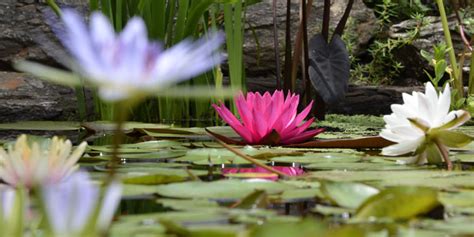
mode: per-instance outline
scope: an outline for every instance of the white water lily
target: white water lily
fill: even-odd
[[[449,84],[445,87],[443,92],[439,94],[435,89],[431,83],[427,83],[425,89],[425,93],[418,92],[414,92],[410,95],[403,92],[403,104],[395,104],[391,106],[393,113],[383,117],[386,123],[385,128],[381,131],[380,136],[397,144],[383,148],[382,154],[389,156],[397,156],[413,152],[417,153],[413,161],[420,164],[428,162],[433,163],[439,163],[444,159],[450,169],[450,163],[448,155],[448,147],[461,147],[471,142],[472,138],[460,132],[452,131],[470,119],[470,115],[467,111],[461,110],[449,111],[451,98],[451,94]]]
[[[35,142],[30,145],[27,140],[27,135],[20,135],[14,145],[9,147],[6,152],[3,148],[0,148],[0,178],[6,183],[12,186],[22,186],[28,188],[41,184],[60,182],[78,168],[77,162],[82,155],[88,143],[83,142],[72,152],[72,143],[68,140],[62,140],[57,137],[53,137],[48,147],[41,148],[39,144]]]
[[[111,182],[104,192],[104,196],[101,197],[100,186],[94,183],[85,172],[76,172],[62,183],[44,186],[41,193],[47,219],[53,236],[99,236],[99,233],[106,230],[110,225],[121,198],[122,188],[120,184],[116,182]],[[91,220],[96,221],[91,224]]]

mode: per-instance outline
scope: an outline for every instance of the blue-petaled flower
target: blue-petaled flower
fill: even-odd
[[[165,50],[161,44],[149,41],[145,24],[141,18],[135,17],[131,19],[120,34],[116,34],[112,26],[108,20],[102,13],[96,12],[91,15],[89,27],[84,23],[82,18],[72,10],[64,10],[62,17],[65,24],[66,32],[60,37],[64,45],[71,53],[75,59],[79,72],[97,87],[102,98],[109,101],[118,101],[155,93],[159,90],[202,73],[212,68],[223,60],[223,55],[218,50],[223,41],[223,36],[219,34],[212,34],[206,39],[201,39],[195,42],[187,40],[177,44],[170,48]]]
[[[47,219],[54,236],[83,236],[87,234],[91,235],[96,234],[107,229],[111,222],[120,201],[122,188],[119,183],[112,182],[106,189],[102,198],[100,196],[100,187],[91,181],[87,173],[77,172],[72,175],[64,182],[57,184],[44,186],[41,193]],[[94,219],[97,212],[96,222],[93,226],[97,229],[86,229],[91,227],[89,222]],[[96,207],[101,209],[96,212]]]
[[[395,104],[391,106],[393,113],[384,117],[386,124],[380,135],[384,138],[397,144],[386,147],[382,150],[382,155],[395,156],[415,152],[416,156],[412,162],[421,163],[440,163],[443,158],[450,168],[448,153],[448,147],[461,147],[472,141],[471,137],[460,132],[452,131],[470,119],[470,115],[467,111],[461,110],[450,111],[451,94],[449,84],[445,87],[443,92],[439,95],[431,83],[427,83],[425,93],[415,92],[411,95],[404,93],[403,98],[404,104]]]

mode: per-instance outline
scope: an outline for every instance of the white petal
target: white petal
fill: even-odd
[[[441,125],[442,123],[446,121],[446,116],[448,116],[448,114],[450,107],[451,94],[449,84],[447,84],[443,92],[440,96],[437,104],[436,115],[436,120],[434,126],[437,127]]]
[[[406,154],[415,151],[422,142],[424,140],[421,138],[422,139],[412,140],[407,140],[403,142],[397,144],[391,145],[382,149],[382,155],[392,156],[396,156]]]

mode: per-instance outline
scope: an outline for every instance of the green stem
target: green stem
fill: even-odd
[[[116,128],[114,132],[113,141],[112,157],[109,163],[110,170],[109,175],[109,182],[115,177],[117,165],[120,163],[119,153],[119,149],[124,137],[124,131],[123,133],[124,124],[127,118],[128,114],[128,107],[126,102],[118,102],[114,104],[115,108],[115,118]]]
[[[47,3],[50,7],[55,13],[57,16],[61,16],[61,10],[57,4],[56,4],[55,0],[47,0]]]
[[[449,49],[449,51],[448,52],[451,64],[451,67],[453,71],[453,77],[454,81],[453,82],[454,86],[453,87],[459,92],[457,93],[456,94],[456,100],[458,100],[462,98],[464,93],[462,81],[459,78],[459,68],[458,68],[454,49],[450,33],[449,27],[445,10],[443,0],[436,0],[438,7],[441,19],[446,43]]]

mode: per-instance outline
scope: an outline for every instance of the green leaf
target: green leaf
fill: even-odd
[[[400,219],[410,219],[418,215],[426,213],[439,205],[437,198],[438,193],[435,189],[423,187],[400,186],[385,189],[378,194],[373,196],[364,202],[358,209],[354,218],[355,221],[367,220],[371,220],[374,218],[386,218],[399,220]]]
[[[220,208],[217,202],[206,199],[170,199],[160,198],[162,199],[157,199],[156,202],[166,207],[171,208],[178,211],[194,211],[205,210],[218,209]]]
[[[459,148],[463,147],[467,145],[473,141],[473,137],[472,137],[461,132],[459,132],[446,130],[444,131],[440,131],[437,136],[441,143],[449,147]]]
[[[150,185],[165,184],[179,182],[185,181],[186,179],[185,177],[174,175],[173,175],[152,174],[147,175],[132,177],[130,177],[122,179],[122,182],[126,184],[139,184]]]
[[[427,160],[429,164],[438,164],[443,163],[443,158],[441,152],[435,143],[431,142],[427,144],[425,149],[424,154],[420,154],[422,155],[426,155]]]
[[[265,190],[268,194],[280,193],[287,189],[292,189],[292,186],[276,182],[265,181],[255,182],[251,182],[236,180],[219,180],[211,183],[205,182],[189,182],[161,185],[157,187],[158,194],[166,197],[185,198],[205,198],[213,200],[235,200],[243,198],[256,190]]]
[[[274,237],[278,236],[299,237],[309,237],[322,236],[326,231],[326,227],[320,222],[319,222],[309,218],[296,223],[273,223],[269,222],[262,225],[257,226],[252,230],[251,235],[253,237]]]
[[[234,205],[233,204],[233,208],[246,209],[254,209],[263,208],[263,209],[267,207],[269,203],[268,198],[268,196],[266,192],[262,190],[256,190],[244,198]]]
[[[360,183],[344,182],[323,182],[321,188],[323,192],[327,197],[338,205],[342,207],[352,208],[356,208],[360,206],[366,199],[380,192],[379,190],[371,186]]]

